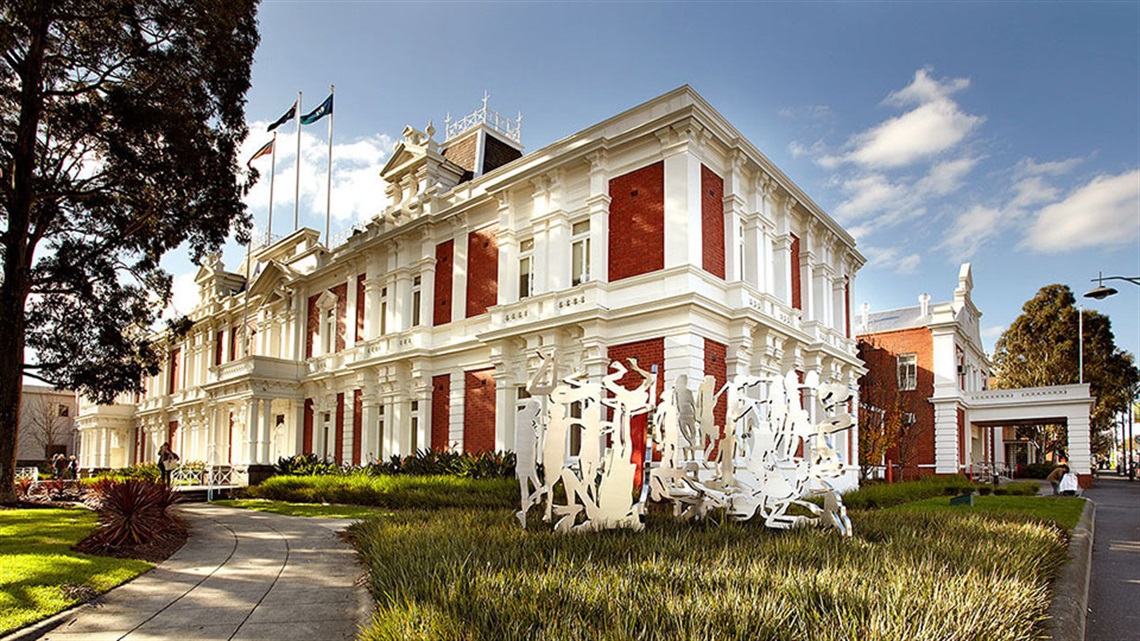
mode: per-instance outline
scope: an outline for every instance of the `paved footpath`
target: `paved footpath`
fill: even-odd
[[[139,578],[111,591],[92,604],[78,610],[41,639],[56,641],[82,641],[169,639],[273,640],[352,639],[360,623],[366,623],[371,606],[365,589],[355,584],[364,571],[353,549],[335,534],[350,522],[345,520],[294,517],[202,504],[186,504],[178,509],[191,526],[189,541],[169,559]]]
[[[1094,488],[1085,491],[1085,496],[1096,502],[1096,519],[1089,596],[1089,611],[1086,626],[1086,641],[1140,641],[1140,481],[1129,482],[1126,478],[1104,475],[1096,480]]]

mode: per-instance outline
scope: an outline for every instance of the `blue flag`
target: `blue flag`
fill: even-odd
[[[325,116],[333,113],[333,94],[330,94],[322,104],[309,113],[301,117],[300,122],[304,125],[313,124]]]
[[[276,121],[268,126],[267,132],[270,132],[279,126],[287,122],[295,116],[296,112],[297,103],[295,102],[284,115],[283,115]]]

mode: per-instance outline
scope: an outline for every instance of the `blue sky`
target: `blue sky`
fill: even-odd
[[[938,301],[950,299],[961,261],[971,261],[987,350],[1040,286],[1060,281],[1082,294],[1097,274],[1140,276],[1140,3],[972,3],[489,3],[286,2],[266,0],[260,10],[261,37],[247,109],[251,127],[247,156],[269,139],[263,132],[304,91],[303,110],[315,108],[335,83],[333,234],[380,211],[385,203],[378,171],[407,123],[422,129],[431,119],[441,131],[447,113],[458,118],[478,108],[484,91],[490,92],[490,107],[506,115],[522,114],[522,142],[532,151],[682,84],[690,84],[855,236],[868,261],[857,277],[854,302],[877,310],[914,305],[924,291]],[[324,230],[326,120],[302,130],[301,224]],[[1111,316],[1119,345],[1135,354],[1140,348],[1140,287],[1119,283],[1120,294],[1104,301],[1085,300],[1088,306]],[[274,203],[274,232],[292,231],[295,143],[291,123],[280,128]],[[179,253],[165,262],[178,278],[175,305],[184,313],[193,302],[193,266]],[[266,225],[269,161],[258,160],[264,178],[248,199],[260,230]],[[226,264],[235,267],[243,252],[235,245],[226,249]]]

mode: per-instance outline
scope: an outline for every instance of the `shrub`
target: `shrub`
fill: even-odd
[[[288,457],[280,457],[274,468],[275,474],[279,475],[292,476],[296,475],[301,476],[317,475],[340,474],[343,470],[332,461],[322,459],[315,454],[300,454]]]
[[[130,479],[138,479],[156,481],[161,477],[161,473],[156,463],[142,463],[122,468],[100,472],[95,478],[110,478],[123,480]]]
[[[31,478],[25,477],[19,477],[14,480],[16,492],[18,497],[29,498],[31,490],[34,484]]]
[[[84,542],[88,549],[114,550],[118,548],[147,545],[175,532],[182,526],[167,509],[178,499],[168,485],[142,479],[132,479],[120,480],[105,478],[91,485],[89,503],[99,516],[100,527]]]
[[[452,476],[416,476],[400,475],[372,476],[360,473],[343,476],[276,476],[246,490],[246,495],[256,498],[294,502],[351,504],[395,508],[436,508],[447,507],[500,508],[516,505],[518,498],[517,483],[503,479],[465,479]]]
[[[842,495],[844,504],[850,509],[866,509],[887,507],[934,497],[954,495],[972,492],[975,488],[966,477],[961,475],[952,475],[948,476],[931,476],[915,481],[887,484],[870,485]]]
[[[1053,463],[1035,463],[1026,465],[1021,467],[1020,477],[1034,479],[1044,479],[1058,466]]]
[[[443,475],[451,475],[475,479],[514,478],[516,458],[514,452],[503,452],[458,453],[453,450],[418,450],[413,454],[405,457],[393,456],[387,461],[369,466],[368,473],[375,474],[428,476]]]

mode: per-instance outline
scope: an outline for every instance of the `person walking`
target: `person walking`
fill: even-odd
[[[78,462],[75,456],[71,454],[68,464],[67,470],[68,478],[74,480],[79,480],[78,471],[79,467]]]
[[[67,458],[62,454],[56,453],[52,458],[53,477],[58,480],[64,479],[65,477],[67,466]]]
[[[1066,464],[1061,464],[1052,471],[1045,479],[1051,484],[1054,495],[1058,495],[1060,483],[1066,473],[1070,470]]]
[[[161,446],[158,455],[158,465],[161,475],[162,483],[170,485],[171,473],[180,457],[172,450],[169,442],[164,442]]]

